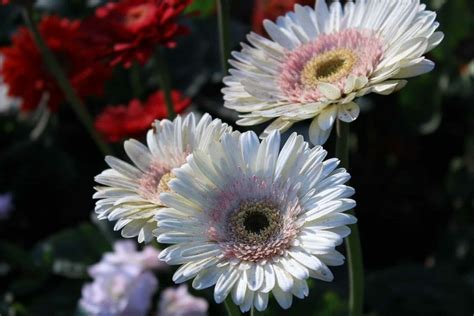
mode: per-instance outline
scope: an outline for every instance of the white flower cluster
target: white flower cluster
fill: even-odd
[[[348,225],[356,223],[356,218],[348,213],[356,204],[352,198],[355,190],[345,184],[351,176],[342,168],[338,168],[339,159],[326,159],[327,153],[320,145],[327,140],[335,121],[351,122],[360,115],[356,99],[369,93],[388,94],[400,89],[407,83],[406,79],[432,70],[434,64],[423,56],[441,42],[443,34],[436,31],[435,13],[429,11],[417,0],[367,0],[349,1],[343,6],[336,0],[328,7],[324,0],[317,0],[315,8],[295,6],[295,11],[277,19],[276,23],[265,21],[264,25],[272,40],[253,33],[248,36],[249,44],[242,44],[242,51],[233,53],[231,75],[223,80],[227,87],[223,89],[226,107],[245,113],[238,124],[252,125],[274,120],[265,131],[263,141],[253,132],[240,133],[206,114],[198,121],[193,114],[173,120],[156,121],[147,135],[147,146],[135,140],[125,141],[124,148],[133,164],[109,156],[105,160],[111,168],[97,175],[96,210],[99,218],[117,221],[115,228],[125,237],[138,237],[138,241],[150,241],[154,235],[159,243],[172,244],[159,254],[160,259],[171,265],[181,265],[172,278],[177,284],[190,280],[195,289],[214,287],[214,299],[219,304],[229,296],[244,313],[252,308],[262,311],[266,309],[271,294],[282,308],[290,308],[294,296],[304,299],[309,291],[307,280],[311,278],[327,281],[334,279],[329,266],[343,265],[344,257],[335,249],[351,231]],[[283,143],[279,135],[295,123],[311,118],[309,137],[315,148],[294,133]],[[175,299],[168,305],[177,311],[180,306],[194,305],[185,300]],[[166,297],[182,296],[183,288],[174,294],[167,292]],[[140,283],[153,287],[151,279]]]

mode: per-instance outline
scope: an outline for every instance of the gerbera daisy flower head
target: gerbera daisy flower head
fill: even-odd
[[[149,96],[145,102],[135,99],[131,100],[128,105],[107,106],[102,113],[97,116],[95,123],[96,129],[110,142],[117,142],[122,140],[127,137],[134,137],[144,135],[152,123],[157,119],[162,119],[168,116],[164,95],[163,91],[157,91]],[[173,90],[171,95],[175,112],[180,113],[184,111],[191,103],[190,99],[184,96],[178,90]]]
[[[425,9],[425,5],[416,0],[368,0],[348,1],[343,7],[339,1],[335,1],[328,7],[324,0],[317,0],[315,8],[295,5],[295,11],[278,18],[275,23],[268,20],[264,21],[264,26],[271,39],[267,39],[254,33],[248,35],[249,44],[242,43],[242,51],[233,53],[231,75],[223,79],[227,87],[223,89],[225,106],[246,114],[241,116],[240,125],[255,125],[275,119],[265,130],[264,135],[275,129],[285,131],[297,121],[312,119],[309,131],[311,143],[321,144],[326,141],[336,120],[352,122],[359,116],[359,107],[355,102],[356,98],[371,93],[386,95],[400,89],[407,83],[406,79],[431,71],[435,64],[423,56],[443,40],[443,33],[434,31],[440,26],[435,20],[436,14]]]
[[[178,18],[192,0],[122,0],[117,2],[109,2],[96,9],[95,15],[84,23],[84,28],[91,30],[89,38],[101,56],[108,59],[112,65],[122,64],[126,68],[130,67],[134,61],[145,65],[158,44],[167,47],[176,47],[176,36],[188,34],[189,30],[184,26],[178,24]]]
[[[208,147],[213,151],[196,150],[188,159],[188,163],[174,172],[176,178],[169,182],[170,191],[161,194],[160,199],[168,207],[157,213],[158,227],[155,232],[160,243],[175,244],[161,251],[159,258],[170,264],[182,264],[172,278],[177,284],[193,278],[193,288],[202,289],[215,285],[214,296],[217,303],[223,302],[229,294],[244,313],[254,306],[260,311],[265,309],[271,291],[282,308],[291,307],[293,294],[301,299],[308,295],[307,279],[311,277],[331,282],[333,276],[328,266],[343,264],[344,258],[335,248],[351,232],[347,225],[357,222],[354,216],[343,213],[355,206],[355,201],[349,198],[355,191],[344,184],[350,177],[346,170],[337,167],[339,162],[336,158],[323,161],[327,153],[319,145],[311,149],[302,136],[292,134],[280,151],[280,134],[275,130],[260,143],[254,132],[224,134],[221,140]]]
[[[30,33],[26,27],[21,27],[13,37],[11,46],[1,48],[0,52],[3,56],[3,61],[0,71],[4,81],[9,87],[9,95],[13,97],[21,97],[21,109],[27,111],[35,109],[39,104],[46,92],[49,98],[48,105],[51,111],[56,111],[65,98],[55,79],[46,67],[41,55]],[[104,82],[110,77],[110,68],[95,61],[95,57],[85,46],[80,29],[80,20],[70,20],[56,16],[44,16],[40,22],[38,28],[46,44],[58,60],[75,90],[78,95],[82,97],[94,95],[99,95],[103,94]]]
[[[184,164],[188,155],[196,149],[206,149],[212,139],[219,139],[223,133],[231,131],[229,126],[218,119],[213,120],[207,113],[199,120],[192,113],[184,117],[179,116],[172,121],[167,120],[155,121],[152,127],[147,134],[147,146],[133,139],[124,142],[124,148],[133,165],[111,156],[106,156],[106,161],[110,168],[97,175],[95,179],[101,186],[96,187],[94,198],[98,199],[95,209],[99,219],[106,219],[117,222],[114,229],[121,231],[123,237],[129,238],[138,236],[138,242],[150,241],[152,237],[152,232],[157,226],[154,216],[163,206],[160,197],[160,193],[170,190],[168,184],[170,179],[174,178],[174,169]]]

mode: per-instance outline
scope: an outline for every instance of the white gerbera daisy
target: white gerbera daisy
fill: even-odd
[[[230,292],[234,301],[244,313],[254,306],[260,311],[266,308],[270,291],[283,308],[291,307],[293,294],[301,299],[308,295],[307,279],[311,277],[331,282],[333,276],[327,265],[342,265],[345,259],[335,248],[351,231],[346,225],[356,223],[355,217],[343,213],[355,206],[355,201],[347,198],[353,195],[354,190],[344,184],[351,176],[343,169],[337,169],[338,159],[323,160],[328,153],[319,146],[311,149],[301,136],[291,135],[280,152],[280,134],[275,130],[260,143],[255,132],[225,134],[220,141],[209,147],[213,152],[195,151],[188,159],[188,163],[175,171],[176,178],[170,182],[171,191],[160,195],[161,201],[170,208],[160,210],[156,216],[158,227],[155,233],[159,242],[174,244],[161,252],[159,258],[170,264],[183,264],[172,277],[177,284],[195,277],[192,284],[195,289],[203,289],[215,285],[214,296],[217,303],[222,302]]]
[[[372,92],[385,95],[401,89],[407,83],[404,79],[431,71],[435,64],[423,56],[439,44],[443,38],[443,33],[435,31],[439,25],[434,12],[425,10],[425,5],[416,0],[370,0],[348,1],[343,8],[339,1],[334,1],[329,8],[324,0],[317,0],[315,9],[296,5],[295,11],[277,19],[276,24],[268,20],[264,21],[264,26],[273,41],[252,33],[247,37],[252,46],[242,43],[242,52],[233,52],[234,60],[229,61],[234,68],[229,71],[231,75],[223,79],[227,87],[223,89],[225,106],[245,114],[237,123],[241,125],[255,125],[277,118],[264,130],[264,135],[275,129],[285,131],[297,121],[313,119],[309,131],[311,143],[323,144],[329,136],[334,122],[338,119],[345,122],[351,122],[359,116],[359,108],[354,99]]]
[[[138,237],[139,242],[152,240],[152,232],[156,227],[154,216],[162,206],[159,194],[169,190],[168,181],[174,177],[172,169],[181,166],[186,162],[186,158],[195,148],[204,149],[215,139],[219,139],[223,133],[232,131],[229,127],[218,119],[212,120],[210,116],[206,113],[197,124],[193,113],[184,118],[179,116],[172,122],[168,120],[155,121],[147,135],[147,146],[133,139],[124,142],[125,151],[135,166],[114,157],[107,156],[105,160],[111,168],[104,171],[95,178],[96,182],[106,186],[96,187],[94,198],[98,199],[95,209],[99,219],[117,220],[114,230],[122,230],[122,237]]]

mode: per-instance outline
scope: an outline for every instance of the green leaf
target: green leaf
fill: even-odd
[[[35,247],[34,256],[42,265],[48,266],[52,273],[70,278],[87,278],[86,270],[89,265],[99,261],[103,253],[111,248],[103,234],[94,226],[90,224],[82,224],[76,228],[64,230],[52,236],[41,242]]]
[[[21,248],[11,243],[4,241],[0,241],[0,262],[4,267],[5,272],[9,272],[6,271],[14,268],[31,271],[36,269],[31,263],[31,258],[30,254]],[[0,276],[4,273],[0,272]]]
[[[317,308],[313,314],[315,316],[331,316],[346,315],[348,307],[347,303],[335,292],[331,291],[328,291],[323,294],[322,301]]]
[[[201,17],[205,17],[212,14],[215,10],[215,0],[194,0],[187,8],[185,12],[186,13],[194,13],[198,12]]]

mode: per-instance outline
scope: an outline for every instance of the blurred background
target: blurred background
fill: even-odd
[[[389,96],[366,96],[360,102],[362,114],[351,126],[351,184],[356,190],[357,208],[366,273],[366,315],[471,315],[474,311],[474,3],[469,0],[426,0],[427,7],[435,11],[446,39],[427,57],[437,63],[433,72],[410,80],[403,90]],[[94,176],[107,167],[103,157],[68,105],[62,104],[53,112],[43,106],[27,111],[20,107],[20,101],[6,95],[6,87],[2,82],[0,94],[0,315],[80,315],[77,307],[83,285],[91,280],[86,268],[100,260],[104,252],[111,251],[113,242],[121,237],[105,222],[98,222],[93,213]],[[215,0],[195,0],[186,10],[179,23],[189,28],[190,33],[179,37],[175,48],[166,49],[166,59],[171,75],[172,86],[183,97],[182,112],[208,113],[231,124],[238,130],[246,130],[235,124],[237,114],[223,108]],[[87,107],[96,120],[95,126],[111,143],[117,156],[124,157],[122,140],[131,137],[142,140],[150,121],[129,131],[111,131],[110,124],[122,124],[128,114],[140,117],[137,122],[143,124],[143,115],[164,118],[163,109],[153,112],[124,110],[134,100],[146,104],[159,86],[155,62],[152,58],[141,67],[115,67],[104,83],[105,88],[102,96],[85,98]],[[283,311],[273,302],[266,313],[276,315],[345,315],[347,306],[347,266],[334,269],[335,281],[329,284],[312,281],[309,299],[297,300],[290,311]],[[265,18],[273,19],[292,8],[295,2],[310,4],[314,1],[232,0],[231,15],[232,48],[237,49],[249,31],[263,32],[260,22]],[[84,19],[105,1],[55,0],[38,0],[35,6],[36,18],[52,14],[73,19]],[[18,5],[0,6],[0,46],[12,46],[12,37],[24,23]],[[222,307],[213,303],[211,290],[192,294],[208,299],[210,316],[224,314]],[[172,285],[170,269],[158,273],[160,291]],[[304,134],[308,127],[304,122],[292,129]],[[334,156],[334,138],[324,146]],[[24,90],[34,89],[25,83]],[[121,106],[123,111],[109,109]]]

